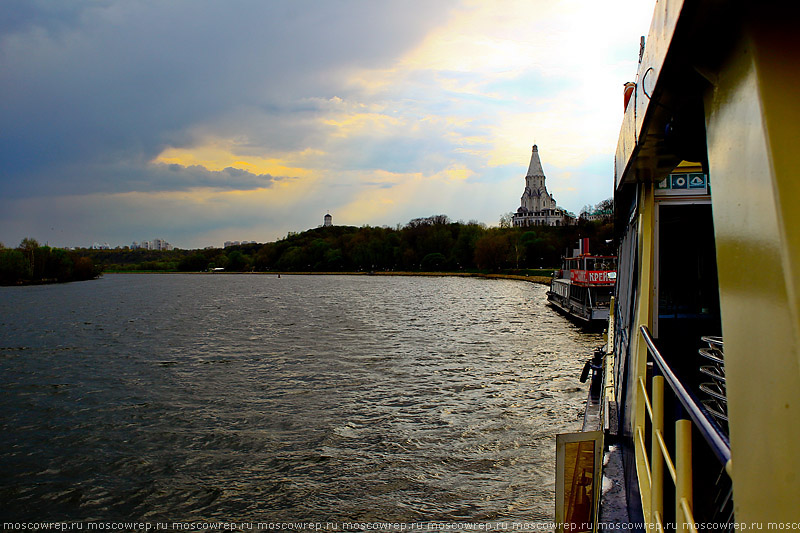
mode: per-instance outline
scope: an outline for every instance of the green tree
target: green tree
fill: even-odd
[[[454,240],[450,226],[440,225],[434,225],[426,228],[424,234],[420,240],[420,247],[419,251],[420,255],[426,255],[432,253],[440,253],[444,255],[449,255],[454,243]]]
[[[409,271],[417,269],[418,261],[418,255],[415,250],[411,247],[407,247],[403,250],[401,259],[402,268]]]
[[[451,253],[456,266],[460,268],[473,268],[475,265],[475,249],[477,241],[486,233],[486,228],[476,223],[468,223],[470,224],[460,226],[458,234]]]
[[[51,250],[45,269],[45,277],[51,279],[55,279],[60,282],[72,280],[74,267],[73,261],[65,250],[56,248]]]
[[[35,261],[36,251],[39,247],[39,242],[32,238],[25,238],[19,243],[18,249],[22,252],[29,264],[31,272],[28,276],[33,276],[35,272],[33,272]]]
[[[316,238],[309,245],[309,256],[314,270],[320,269],[325,264],[325,254],[330,248],[330,244],[325,240],[321,238]]]
[[[48,262],[49,262],[52,249],[47,246],[39,246],[33,251],[32,256],[33,259],[32,264],[32,278],[38,280],[43,280],[51,277],[47,275],[46,268]]]
[[[343,258],[341,250],[337,249],[330,249],[325,252],[323,259],[322,266],[322,271],[338,271],[342,269]]]
[[[268,243],[261,247],[256,254],[254,261],[256,269],[260,271],[265,271],[274,267],[280,257],[283,245],[280,243]]]
[[[613,213],[614,203],[612,198],[607,199],[600,202],[595,206],[595,210],[601,212],[606,212]]]
[[[0,283],[5,284],[14,284],[29,278],[31,274],[30,264],[26,259],[23,253],[19,250],[8,249],[4,249],[0,251]]]
[[[520,243],[523,249],[525,261],[525,265],[530,268],[539,268],[543,267],[545,252],[545,242],[535,231],[525,231],[520,238]]]
[[[306,255],[304,249],[299,246],[291,246],[283,253],[281,255],[276,264],[276,269],[283,271],[302,271],[306,269],[308,264]]]
[[[487,233],[476,242],[475,253],[475,262],[478,268],[485,270],[498,271],[506,264],[510,247],[507,237],[503,231],[496,230]]]
[[[226,269],[235,272],[239,272],[247,270],[250,262],[249,257],[238,250],[234,250],[227,255],[228,261]]]
[[[423,259],[420,266],[421,271],[426,272],[434,272],[443,270],[446,263],[446,258],[443,254],[436,252],[438,253],[431,253],[426,255]]]
[[[184,272],[200,272],[208,269],[209,261],[204,254],[198,252],[184,258],[179,261],[177,269]]]
[[[226,269],[228,266],[228,256],[223,253],[220,253],[215,256],[213,261],[217,268],[222,268]]]
[[[93,262],[89,257],[78,257],[74,263],[73,278],[76,280],[87,280],[92,279],[97,276]]]
[[[499,228],[511,228],[513,224],[513,218],[516,213],[510,212],[501,215],[499,222]]]

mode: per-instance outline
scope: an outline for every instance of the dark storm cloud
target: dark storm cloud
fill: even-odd
[[[149,164],[166,146],[186,147],[203,128],[220,123],[235,131],[235,118],[260,123],[239,124],[241,131],[256,130],[260,139],[285,144],[307,140],[314,132],[289,123],[314,112],[314,99],[346,95],[348,69],[381,67],[418,42],[429,27],[441,21],[446,8],[438,2],[301,2],[219,2],[187,1],[155,2],[126,0],[117,2],[3,2],[0,6],[0,145],[0,195],[30,197],[68,182],[70,192],[183,189],[191,186],[256,187],[260,180],[269,184],[273,178],[225,171],[211,172],[188,168],[184,174]]]
[[[270,187],[276,181],[289,180],[294,178],[280,177],[274,177],[268,174],[256,174],[240,169],[228,167],[219,171],[211,171],[199,166],[184,167],[180,165],[160,165],[158,171],[152,171],[151,174],[156,178],[146,183],[147,187],[141,188],[145,191],[160,190],[179,190],[194,187],[205,187],[223,190],[250,190]]]
[[[210,188],[223,191],[228,190],[251,190],[271,187],[275,181],[295,179],[290,177],[277,177],[267,174],[257,174],[240,169],[228,167],[218,171],[211,171],[201,166],[185,166],[174,164],[154,164],[149,167],[148,172],[144,173],[137,168],[131,169],[128,176],[123,176],[127,191],[140,192],[173,191],[187,190],[195,188]],[[121,192],[113,179],[94,183],[97,192],[112,193]]]

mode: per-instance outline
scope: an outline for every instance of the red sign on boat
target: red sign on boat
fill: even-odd
[[[576,270],[571,270],[570,274],[571,282],[585,284],[610,284],[615,282],[616,276],[616,271],[598,271]]]

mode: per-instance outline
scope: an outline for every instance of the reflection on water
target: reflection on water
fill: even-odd
[[[587,353],[601,342],[599,335],[586,334],[544,305],[545,287],[521,282],[455,278],[229,275],[109,275],[97,281],[53,286],[0,288],[0,505],[9,520],[111,520],[115,519],[170,520],[478,521],[551,519],[553,512],[555,434],[576,429],[585,395],[577,379]]]

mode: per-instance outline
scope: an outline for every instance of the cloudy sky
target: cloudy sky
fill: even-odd
[[[15,247],[24,236],[59,246],[88,246],[95,242],[123,245],[159,237],[183,249],[222,244],[226,240],[270,241],[320,225],[327,211],[337,225],[392,225],[435,214],[496,225],[501,215],[518,208],[533,143],[538,145],[549,188],[561,206],[574,212],[611,196],[614,151],[622,115],[622,85],[635,76],[640,36],[647,33],[654,0],[324,0],[308,1],[102,0],[58,2],[47,0],[4,0],[0,5],[0,242]]]

